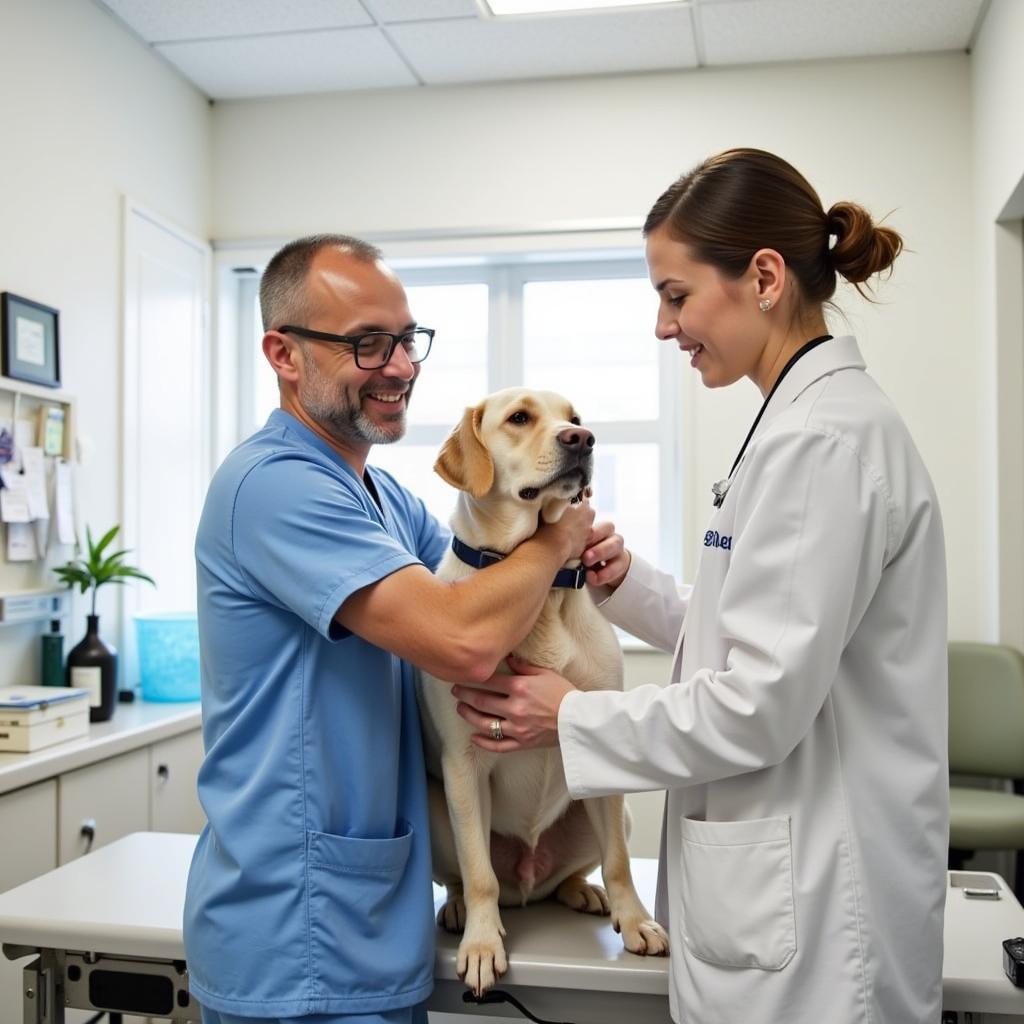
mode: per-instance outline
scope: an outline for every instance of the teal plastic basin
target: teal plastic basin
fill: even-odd
[[[199,649],[197,621],[195,612],[161,612],[157,613],[139,613],[134,616],[135,621],[142,699],[152,701],[188,701],[200,699]]]

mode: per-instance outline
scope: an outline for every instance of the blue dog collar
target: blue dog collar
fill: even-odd
[[[466,564],[478,569],[483,569],[504,559],[506,555],[491,551],[474,549],[453,535],[452,542],[452,549],[458,558]],[[559,588],[582,589],[585,584],[586,568],[582,565],[575,569],[563,568],[556,575],[552,584],[552,588]]]

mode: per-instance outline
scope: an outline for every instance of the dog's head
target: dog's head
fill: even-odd
[[[433,468],[445,481],[476,499],[495,499],[543,510],[545,519],[557,518],[566,504],[588,487],[592,476],[594,435],[582,425],[570,401],[553,392],[513,388],[494,393],[475,406],[468,409],[443,446]]]

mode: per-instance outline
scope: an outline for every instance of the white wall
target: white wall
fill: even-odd
[[[983,494],[984,524],[991,550],[985,562],[995,562],[998,571],[986,596],[995,614],[990,636],[1024,649],[1024,237],[1020,225],[1024,214],[1024,84],[1024,5],[1017,0],[993,0],[979,35],[971,63],[973,135],[976,274],[978,299],[973,331],[963,356],[979,359],[984,375],[984,391],[997,398],[980,409],[983,426],[981,462],[986,481],[992,481]]]
[[[78,396],[78,433],[85,445],[79,491],[81,523],[100,531],[118,521],[120,510],[121,265],[122,197],[124,193],[205,238],[209,235],[208,211],[211,182],[210,111],[205,99],[96,5],[86,0],[0,0],[0,122],[4,127],[4,158],[0,162],[0,287],[60,309],[62,387]],[[39,646],[31,628],[0,627],[0,684],[37,681]],[[104,635],[117,644],[116,614],[117,588],[108,586],[99,599]],[[0,559],[0,587],[29,585],[25,571]],[[84,634],[83,605],[66,624],[66,649]]]
[[[860,201],[904,233],[909,248],[874,308],[855,296],[840,299],[863,346],[871,370],[902,410],[936,480],[949,536],[952,635],[975,638],[991,632],[994,610],[979,599],[995,567],[996,552],[979,542],[987,522],[978,467],[982,457],[983,376],[964,350],[975,329],[971,200],[970,71],[967,55],[952,55],[810,63],[465,87],[377,91],[313,97],[220,103],[214,109],[213,235],[216,240],[283,240],[302,233],[332,229],[358,234],[463,229],[631,218],[638,222],[670,180],[705,156],[732,145],[770,148],[793,162],[816,185],[826,205],[842,199]],[[709,507],[709,485],[726,473],[758,403],[753,386],[741,385],[722,393],[695,388],[687,435],[691,564]]]

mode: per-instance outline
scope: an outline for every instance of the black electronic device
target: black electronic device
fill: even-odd
[[[1004,971],[1011,982],[1018,987],[1024,987],[1024,936],[1003,940],[1003,965]]]

